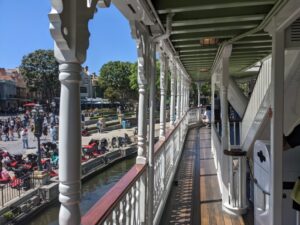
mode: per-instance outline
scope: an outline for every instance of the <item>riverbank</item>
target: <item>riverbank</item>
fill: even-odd
[[[50,183],[42,186],[36,189],[30,191],[21,197],[10,202],[3,208],[0,211],[0,224],[24,224],[36,215],[52,204],[58,201],[58,177],[50,179]],[[136,145],[130,145],[123,148],[113,150],[105,154],[89,160],[86,162],[82,163],[82,181],[85,182],[96,174],[110,167],[117,162],[131,157],[135,155],[137,150]]]

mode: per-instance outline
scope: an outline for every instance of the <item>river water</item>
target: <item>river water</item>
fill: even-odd
[[[118,181],[119,181],[122,176],[134,165],[135,161],[135,157],[124,160],[117,163],[84,182],[82,185],[82,196],[80,206],[81,211],[82,215],[84,214]],[[36,216],[30,221],[29,225],[58,225],[59,202],[49,207]]]

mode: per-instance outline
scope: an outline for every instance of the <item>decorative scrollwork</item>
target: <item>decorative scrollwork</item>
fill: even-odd
[[[50,26],[50,31],[55,43],[54,51],[56,59],[61,62],[83,63],[86,58],[86,52],[89,46],[89,38],[90,34],[88,28],[88,24],[89,20],[93,18],[96,8],[97,1],[90,0],[88,3],[90,7],[89,8],[86,1],[78,0],[52,0],[51,4],[52,6],[51,10],[49,14]]]

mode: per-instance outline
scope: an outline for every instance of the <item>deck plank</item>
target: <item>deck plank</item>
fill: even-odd
[[[163,225],[171,224],[186,225],[238,225],[253,225],[253,211],[244,216],[233,216],[228,214],[222,210],[222,201],[218,183],[217,172],[214,165],[213,155],[210,148],[211,144],[210,128],[195,128],[190,130],[187,137],[183,153],[178,170],[174,179],[178,181],[178,185],[173,187],[170,195],[160,224]]]

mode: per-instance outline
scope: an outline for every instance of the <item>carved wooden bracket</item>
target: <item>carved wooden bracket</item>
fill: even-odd
[[[137,45],[138,65],[138,84],[140,85],[144,85],[148,83],[148,79],[146,76],[147,72],[146,74],[147,69],[150,64],[150,44],[151,46],[150,39],[150,35],[147,29],[144,25],[139,22],[135,21],[130,21],[131,31],[132,36],[136,41]]]
[[[88,24],[89,20],[93,18],[93,16],[96,11],[97,0],[52,0],[51,3],[52,7],[50,12],[48,16],[50,21],[50,31],[53,38],[55,42],[54,51],[55,56],[57,60],[61,63],[69,62],[72,63],[83,63],[86,58],[86,52],[89,46],[89,38],[90,34],[88,28]]]

